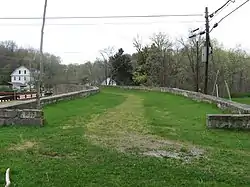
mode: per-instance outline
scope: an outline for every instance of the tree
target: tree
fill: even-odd
[[[123,54],[124,52],[122,48],[120,48],[116,54],[112,57],[110,58],[111,66],[112,66],[111,73],[111,79],[114,79],[117,83],[119,85],[130,85],[133,83],[132,76],[133,76],[132,73],[133,68],[131,62],[131,56],[127,54]]]
[[[110,47],[109,45],[109,47],[104,49],[100,51],[100,53],[103,59],[104,65],[104,69],[105,69],[104,73],[106,84],[107,85],[109,85],[109,82],[108,84],[107,79],[110,73],[111,68],[111,64],[109,62],[112,55],[113,57],[114,51],[114,47]]]
[[[139,35],[137,35],[137,38],[134,38],[133,43],[133,45],[136,49],[137,53],[133,54],[132,56],[136,62],[132,63],[135,64],[134,68],[133,76],[133,80],[136,85],[146,85],[148,78],[148,73],[146,64],[148,56],[148,47],[143,47],[141,39],[140,40]]]

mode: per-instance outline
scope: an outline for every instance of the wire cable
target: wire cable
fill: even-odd
[[[227,7],[232,3],[235,3],[235,0],[229,0],[225,3],[218,9],[208,16],[211,18],[209,21],[213,20],[218,14],[219,16],[219,12],[220,13]],[[191,38],[196,37],[198,34],[201,35],[205,34],[205,31],[202,31],[197,34],[195,34],[193,35],[188,37]],[[195,29],[195,31],[198,30],[200,29]]]
[[[46,26],[90,26],[107,25],[131,25],[136,24],[134,25],[147,24],[170,23],[176,24],[177,23],[195,23],[193,22],[201,23],[205,21],[201,21],[196,20],[192,21],[177,21],[169,22],[171,21],[154,22],[123,22],[125,23],[119,22],[101,23],[68,23],[57,23],[46,24]],[[40,24],[36,23],[32,23],[28,24],[24,23],[18,24],[20,23],[9,23],[11,24],[0,23],[0,26],[40,26]]]
[[[226,18],[236,11],[250,1],[250,0],[246,0],[245,2],[240,5],[232,11],[222,18],[220,20],[218,23],[219,24],[220,23]]]
[[[209,16],[213,15],[213,16],[219,12],[220,12],[225,8],[231,3],[234,2],[232,3],[236,2],[232,0],[228,0],[227,2],[218,9],[213,13]]]
[[[217,16],[226,8],[233,2],[234,4],[235,1],[230,0],[228,1],[221,7],[209,16],[210,17],[211,17],[210,21],[211,21]]]
[[[200,17],[204,15],[200,14],[170,14],[168,15],[137,15],[119,16],[99,16],[93,17],[95,16],[88,16],[70,17],[60,17],[62,16],[56,17],[46,17],[46,19],[51,19],[55,20],[62,19],[109,19],[132,18],[151,18],[168,17]],[[0,17],[0,20],[38,20],[42,19],[42,17]]]
[[[250,1],[250,0],[246,0],[246,1],[237,7],[222,18],[218,21],[220,22],[215,23],[213,27],[210,31],[211,33],[215,27],[216,28],[219,24],[220,23],[226,18],[236,11]]]

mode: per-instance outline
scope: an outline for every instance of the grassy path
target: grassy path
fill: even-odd
[[[126,98],[124,102],[114,108],[112,108],[107,111],[102,115],[98,115],[92,119],[89,123],[86,124],[86,136],[92,141],[98,144],[98,143],[117,148],[122,150],[120,151],[126,151],[126,149],[132,148],[138,144],[145,142],[139,140],[142,135],[148,133],[147,129],[144,127],[147,122],[144,118],[143,113],[144,113],[142,100],[140,97],[132,95],[125,95]]]
[[[215,113],[220,111],[211,105],[196,103],[180,97],[161,93],[152,92],[125,91],[117,89],[104,89],[100,94],[87,98],[64,102],[46,107],[45,112],[47,124],[44,128],[1,128],[0,147],[0,184],[4,183],[4,171],[7,167],[11,167],[11,179],[14,186],[64,187],[73,186],[95,186],[100,187],[125,186],[171,186],[250,186],[250,146],[248,133],[240,132],[208,130],[205,127],[205,114],[211,112]],[[201,151],[202,155],[192,155],[195,150]]]

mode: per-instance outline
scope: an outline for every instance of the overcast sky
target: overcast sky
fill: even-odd
[[[44,41],[44,51],[52,53],[60,56],[65,64],[74,63],[83,63],[89,60],[93,60],[100,56],[98,51],[109,46],[113,46],[116,48],[122,47],[127,53],[131,53],[135,51],[132,42],[133,38],[138,34],[142,37],[144,43],[148,43],[148,39],[153,33],[164,32],[170,35],[173,39],[180,36],[188,37],[188,29],[200,27],[204,28],[204,23],[199,21],[204,21],[204,17],[169,17],[167,18],[143,18],[109,19],[89,19],[47,20],[46,23]],[[110,0],[93,0],[89,1],[77,0],[48,0],[47,17],[60,16],[81,16],[136,15],[169,14],[203,14],[207,5],[210,13],[214,11],[224,4],[228,0],[128,0],[124,1]],[[250,51],[250,28],[247,17],[250,10],[250,3],[247,4],[234,13],[226,19],[211,33],[211,37],[216,38],[228,48],[241,44],[244,49]],[[35,48],[39,48],[41,24],[41,20],[0,20],[0,40],[14,40],[19,45],[26,47],[31,46]],[[42,17],[43,9],[44,0],[6,0],[1,3],[0,17]],[[230,4],[227,8],[212,20],[211,24],[218,20],[240,4],[246,0],[235,0],[235,3]],[[16,24],[26,24],[16,26]],[[76,24],[74,25],[64,25],[66,24]]]

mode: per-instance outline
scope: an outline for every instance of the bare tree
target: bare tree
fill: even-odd
[[[114,47],[110,47],[109,45],[109,47],[102,50],[100,50],[100,53],[103,59],[105,68],[105,81],[106,85],[110,84],[107,82],[109,70],[110,69],[109,65],[108,61],[109,63],[109,58],[114,55],[115,52]]]
[[[142,40],[138,34],[137,35],[133,40],[133,46],[136,48],[137,52],[141,52],[143,47],[142,44]]]
[[[168,49],[172,47],[172,43],[169,36],[167,34],[160,32],[156,34],[155,32],[151,38],[150,38],[153,43],[162,51],[165,49]]]

